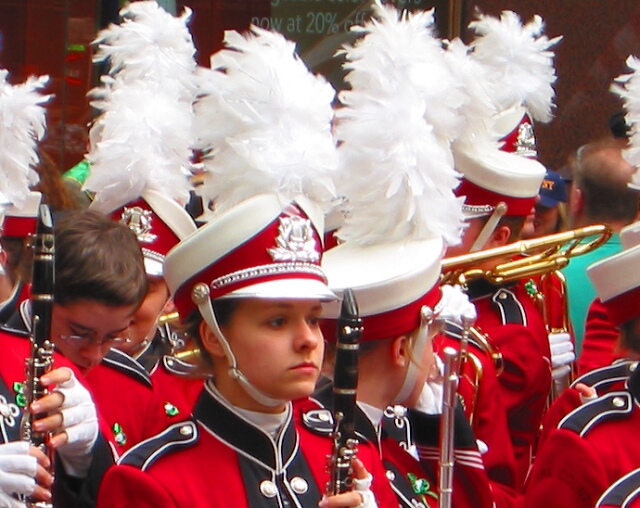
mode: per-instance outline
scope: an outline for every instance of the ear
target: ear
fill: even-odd
[[[225,355],[224,350],[217,337],[208,325],[206,321],[202,320],[199,326],[199,332],[200,336],[203,346],[212,356],[217,357],[224,357]]]
[[[582,191],[573,184],[571,187],[569,198],[569,211],[570,215],[575,216],[582,212],[584,205],[584,197]]]
[[[396,337],[390,344],[391,352],[392,364],[398,367],[405,367],[409,364],[410,360],[410,353],[409,349],[411,345],[409,339],[406,335]]]
[[[501,225],[495,229],[487,243],[485,248],[492,248],[499,247],[503,246],[507,244],[511,235],[511,229],[505,225]]]

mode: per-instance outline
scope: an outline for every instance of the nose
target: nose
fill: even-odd
[[[85,360],[92,366],[99,364],[103,359],[106,354],[104,346],[94,343],[81,347],[83,348],[79,351],[81,357]]]
[[[295,331],[296,334],[295,339],[295,343],[296,349],[314,349],[318,347],[321,339],[321,332],[318,326],[313,326],[305,319],[300,321]]]

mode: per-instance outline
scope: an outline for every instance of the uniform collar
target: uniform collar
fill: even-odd
[[[517,281],[513,281],[506,283],[496,284],[483,277],[481,278],[475,279],[467,283],[467,292],[471,300],[474,300],[489,296],[493,294],[502,288],[506,288],[511,287],[517,284]]]
[[[259,427],[237,412],[232,405],[218,393],[211,379],[205,383],[204,389],[193,410],[193,415],[204,428],[243,455],[264,467],[277,473],[281,472],[296,453],[299,447],[298,436],[292,420],[291,403],[287,407],[287,414],[282,428],[274,440],[266,430]]]

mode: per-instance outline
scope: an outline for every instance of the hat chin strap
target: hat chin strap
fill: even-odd
[[[422,358],[425,348],[429,341],[429,329],[430,325],[433,321],[434,311],[427,306],[423,306],[421,310],[421,322],[414,345],[412,350],[414,358]],[[420,366],[414,361],[410,360],[403,384],[399,392],[396,396],[392,404],[401,404],[405,402],[410,395],[415,386],[419,372]]]
[[[496,228],[500,220],[506,213],[508,208],[506,203],[500,201],[493,210],[492,214],[486,223],[470,249],[470,252],[476,252],[482,249],[484,245]]]
[[[211,329],[223,348],[230,366],[228,372],[230,377],[236,380],[246,392],[251,397],[257,402],[265,406],[272,407],[276,407],[287,403],[288,401],[269,397],[258,390],[237,367],[237,362],[228,342],[221,330],[216,319],[211,300],[207,298],[205,302],[198,304],[198,308],[206,323]]]

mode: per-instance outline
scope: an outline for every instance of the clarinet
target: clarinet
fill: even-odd
[[[327,487],[327,495],[331,496],[352,490],[352,468],[351,463],[357,452],[357,439],[355,433],[356,393],[358,373],[358,357],[359,343],[362,333],[362,322],[359,316],[356,300],[352,290],[348,289],[344,292],[338,326],[333,385],[334,426],[332,435],[333,441],[332,453],[329,459],[329,469],[330,477]]]
[[[34,414],[29,410],[31,403],[46,395],[48,391],[40,382],[40,378],[52,369],[54,346],[50,336],[54,282],[54,258],[55,252],[53,226],[50,211],[47,205],[41,204],[39,210],[34,246],[34,258],[32,272],[32,292],[31,297],[32,323],[30,342],[30,355],[26,360],[26,371],[25,392],[27,404],[22,417],[20,430],[22,439],[39,448],[47,455],[53,465],[53,450],[48,446],[49,432],[38,432],[33,429],[33,422],[47,415],[45,414]],[[49,508],[54,506],[49,502],[27,499],[26,503],[28,507]]]

